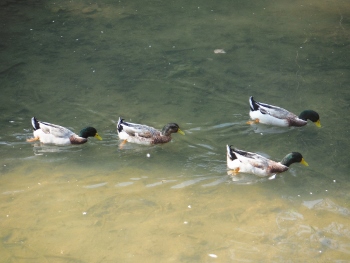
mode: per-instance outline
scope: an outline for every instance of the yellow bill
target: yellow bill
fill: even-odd
[[[305,158],[302,158],[301,163],[302,164],[306,166],[310,166],[308,164],[304,159]]]
[[[318,119],[315,123],[315,124],[317,127],[321,127],[320,119],[319,121]]]
[[[179,133],[183,135],[185,135],[185,134],[182,130],[178,129],[177,133]]]
[[[97,132],[94,137],[98,139],[98,140],[102,140],[102,136],[101,138],[100,136]]]

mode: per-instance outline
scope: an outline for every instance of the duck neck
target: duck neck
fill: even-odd
[[[294,163],[294,161],[291,157],[289,153],[288,155],[287,155],[282,159],[280,163],[288,167],[293,163]]]
[[[161,132],[162,137],[163,136],[167,136],[170,135],[169,131],[164,128],[166,127],[164,127]]]
[[[292,152],[288,154],[282,159],[282,161],[280,163],[288,167],[292,164],[298,162],[304,162],[303,159],[302,155],[298,152]]]
[[[162,136],[171,136],[172,131],[171,130],[169,127],[169,125],[165,125],[162,130],[161,132]]]

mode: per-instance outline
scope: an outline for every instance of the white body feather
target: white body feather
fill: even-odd
[[[34,130],[33,134],[35,138],[36,137],[39,137],[40,141],[41,142],[45,144],[67,145],[71,144],[70,138],[73,136],[76,137],[80,137],[70,130],[64,127],[46,122],[44,122],[38,121],[39,129]],[[35,129],[35,123],[34,120],[32,120],[32,124]]]
[[[283,108],[276,106],[264,103],[258,102],[253,100],[253,97],[250,97],[249,101],[250,105],[250,118],[253,120],[259,119],[259,123],[283,127],[294,126],[303,126],[307,124],[307,121],[301,119],[293,113]]]
[[[161,132],[154,128],[146,125],[139,124],[127,122],[127,123],[123,122],[121,118],[119,118],[117,126],[118,135],[121,140],[125,140],[129,142],[134,143],[146,145],[151,145],[154,136],[161,136]]]
[[[69,137],[58,137],[52,134],[49,134],[45,133],[40,129],[33,132],[34,136],[35,137],[39,137],[41,142],[45,144],[50,144],[63,145],[67,145],[71,144]]]
[[[286,119],[280,119],[268,114],[263,114],[258,110],[256,111],[250,111],[250,117],[252,120],[259,119],[259,123],[267,124],[268,125],[273,125],[275,126],[286,127],[290,125]]]
[[[151,143],[151,141],[139,136],[139,134],[137,133],[135,133],[135,136],[131,136],[124,131],[122,131],[118,133],[119,137],[121,140],[125,140],[132,143],[142,144],[146,145],[150,145]]]
[[[288,167],[284,165],[279,162],[275,162],[262,156],[258,154],[239,150],[240,152],[244,152],[245,156],[241,155],[237,150],[234,150],[231,157],[230,146],[227,145],[227,167],[232,170],[237,170],[241,173],[247,173],[254,174],[260,177],[270,176],[276,173],[271,170],[272,166],[278,169],[279,172],[282,172],[288,170]]]
[[[227,164],[228,168],[234,170],[239,169],[239,172],[242,173],[247,173],[254,174],[261,177],[265,177],[270,175],[272,174],[268,173],[267,172],[265,169],[256,167],[253,165],[252,164],[249,159],[236,153],[236,155],[237,159],[235,159],[232,161],[227,155]],[[267,159],[261,156],[259,156],[265,159]]]

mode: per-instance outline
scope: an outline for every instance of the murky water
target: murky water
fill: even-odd
[[[350,3],[346,1],[125,1],[107,1],[95,3],[87,1],[20,1],[4,0],[0,7],[1,35],[0,51],[1,115],[0,155],[0,248],[1,262],[316,262],[348,262],[350,257],[349,128],[350,77],[348,60],[350,53]],[[226,168],[226,143],[279,160],[292,150],[301,152],[310,166],[293,164],[290,170],[272,180],[258,178],[251,175],[228,176]],[[252,94],[259,101],[281,106],[299,114],[302,110],[310,108],[320,112],[322,129],[311,123],[303,128],[287,129],[247,124],[249,109],[248,99]],[[150,147],[128,144],[120,151],[115,125],[119,116],[133,122],[140,122],[159,128],[169,122],[177,122],[187,135],[174,135],[171,144]],[[90,139],[86,145],[61,147],[25,142],[32,135],[30,119],[33,115],[42,120],[66,126],[77,132],[87,125],[95,126],[104,141]],[[226,53],[215,54],[214,49],[224,49]]]

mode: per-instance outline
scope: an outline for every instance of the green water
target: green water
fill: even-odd
[[[350,38],[350,3],[345,1],[105,1],[96,3],[87,1],[20,1],[4,0],[0,7],[0,107],[1,113],[0,156],[0,262],[348,262],[350,257],[349,128],[350,78],[349,74]],[[225,144],[266,155],[275,160],[280,160],[291,151],[300,151],[309,165],[292,164],[290,170],[271,180],[258,178],[252,175],[227,176]],[[298,114],[305,109],[314,109],[320,114],[322,129],[310,123],[302,128],[288,129],[246,124],[249,117],[248,97],[252,95],[259,101],[281,106]],[[33,115],[41,120],[65,126],[77,132],[87,125],[96,127],[103,140],[90,139],[86,145],[60,147],[26,142],[32,135],[30,119]],[[116,131],[116,122],[120,116],[130,121],[161,128],[168,122],[177,122],[186,135],[175,134],[169,144],[147,147],[128,143],[121,151]],[[225,54],[215,54],[214,49],[225,49]]]

